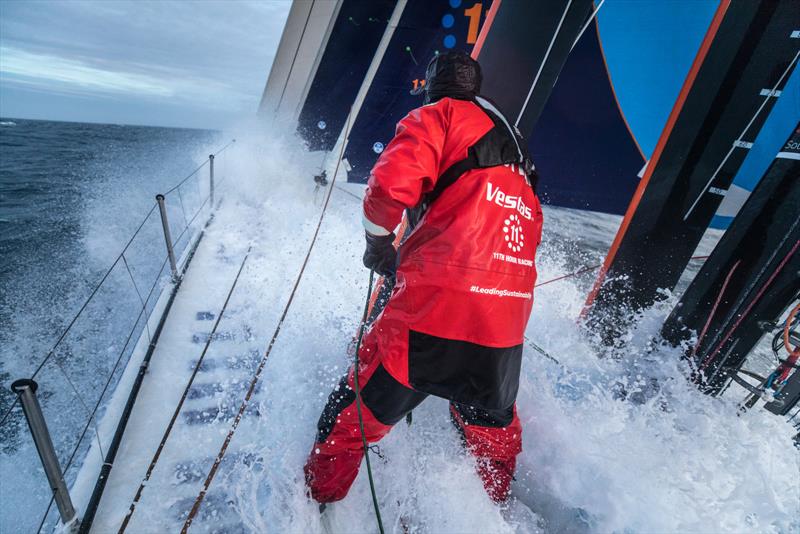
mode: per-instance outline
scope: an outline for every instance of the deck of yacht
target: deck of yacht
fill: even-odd
[[[250,203],[248,187],[223,202],[207,229],[183,278],[144,379],[93,524],[92,532],[112,532],[124,525],[129,532],[180,531],[238,413],[282,313],[306,257],[327,190],[315,187],[309,172],[307,181],[276,188],[264,204]],[[271,425],[270,421],[285,420],[285,414],[305,410],[318,411],[324,401],[316,391],[321,389],[311,360],[306,373],[290,381],[288,373],[297,373],[296,351],[298,331],[304,331],[309,311],[324,323],[336,316],[351,318],[332,334],[339,338],[355,329],[361,298],[350,298],[366,290],[363,269],[336,269],[340,287],[320,287],[320,280],[331,280],[331,263],[357,262],[360,188],[338,184],[333,192],[321,231],[288,317],[230,445],[194,521],[194,529],[237,533],[255,525],[246,525],[231,493],[242,490],[231,486],[231,468],[238,465],[253,473],[267,468],[260,432],[287,432]],[[345,369],[346,343],[330,347],[325,359]],[[299,389],[313,380],[314,398],[286,391],[286,384],[294,381]],[[313,347],[330,335],[320,332],[319,339],[303,339],[302,347]],[[303,428],[307,438],[298,440],[311,446],[314,428]],[[286,473],[288,484],[300,473]],[[352,235],[353,242],[342,241],[340,235]],[[140,364],[133,359],[129,373]],[[292,454],[306,454],[306,446]],[[255,177],[253,187],[260,187]]]

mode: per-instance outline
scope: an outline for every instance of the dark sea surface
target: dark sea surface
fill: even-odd
[[[62,466],[71,463],[66,478],[72,480],[90,440],[80,439],[90,412],[108,400],[129,356],[132,343],[125,346],[126,336],[143,328],[141,298],[155,288],[147,309],[151,309],[165,276],[161,270],[165,250],[157,212],[150,212],[156,193],[165,192],[188,175],[223,143],[220,132],[154,127],[38,121],[0,118],[0,373],[0,481],[0,532],[35,532],[51,497],[23,416],[8,388],[12,380],[31,376],[144,219],[141,231],[71,330],[38,373],[39,396]],[[208,169],[204,167],[166,198],[174,238],[178,235],[207,192]]]

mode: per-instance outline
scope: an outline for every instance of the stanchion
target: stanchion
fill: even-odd
[[[215,157],[212,153],[209,157],[209,184],[210,188],[209,196],[211,211],[215,210],[214,209],[215,180],[214,179],[214,163]]]
[[[155,196],[159,208],[164,235],[173,281],[177,281],[179,277],[176,258],[175,255],[168,221],[164,195],[160,194]]]
[[[76,532],[80,524],[70,497],[52,441],[36,395],[38,385],[33,379],[21,379],[12,383],[11,390],[18,395],[24,413],[49,483],[63,523],[67,527],[69,532]]]

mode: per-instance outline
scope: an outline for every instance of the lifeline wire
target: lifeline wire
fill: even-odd
[[[115,259],[73,317],[70,322],[40,363],[34,371],[31,377],[34,380],[41,370],[54,354],[56,349],[62,342],[108,278],[113,270],[119,263],[123,255],[128,249],[149,219],[150,215],[155,211],[158,205],[154,203],[146,215],[127,242],[120,253]],[[19,398],[15,398],[11,405],[3,414],[0,420],[0,427],[4,424],[17,405]],[[171,188],[165,195],[169,194],[190,178],[207,163],[207,160],[180,182]],[[221,153],[236,141],[234,139],[217,152],[217,155]],[[195,214],[190,223],[193,221],[197,214]]]
[[[305,271],[318,236],[328,206],[338,173],[347,141],[352,113],[351,108],[345,127],[341,150],[326,198],[322,208],[318,222],[302,265],[272,337],[252,379],[249,390],[244,399],[219,452],[193,505],[181,530],[182,534],[187,532],[199,510],[206,494],[216,474],[217,470],[238,427],[239,423],[271,352],[275,344]]]
[[[71,467],[82,442],[89,428],[90,427],[114,376],[136,330],[136,328],[146,311],[146,307],[143,306],[132,327],[109,375],[92,411],[91,416],[87,421],[64,467],[63,472],[66,475]],[[152,285],[145,301],[145,306],[149,301],[168,262],[166,255]],[[37,534],[42,530],[54,502],[56,492],[53,490],[50,500],[37,530]],[[145,322],[149,321],[149,317],[145,317]]]
[[[171,188],[164,193],[164,197],[168,195],[177,189],[196,174],[204,167],[209,164],[209,159],[207,158],[200,165]],[[214,155],[215,157],[222,153],[226,149],[233,144],[237,140],[233,139],[223,147],[217,151]]]
[[[145,224],[157,206],[154,202],[150,210],[137,228],[132,236],[98,283],[93,289],[70,322],[32,374],[31,379],[35,379],[39,372],[55,353],[56,348],[60,345],[84,311],[110,275],[121,259],[122,255],[126,251]],[[0,426],[4,424],[14,409],[18,402],[18,397],[16,397],[11,405],[0,419]]]
[[[71,453],[64,469],[64,474],[68,471],[74,460],[77,452],[90,426],[94,426],[97,441],[101,456],[105,456],[94,419],[112,379],[143,315],[146,315],[146,303],[149,302],[167,262],[165,258],[149,292],[147,297],[142,303],[142,297],[126,259],[125,254],[152,214],[158,206],[154,203],[125,245],[120,253],[90,294],[56,342],[34,372],[32,378],[36,377],[41,370],[55,353],[55,349],[58,347],[80,317],[113,270],[122,259],[142,305],[142,309],[136,319],[129,333],[112,370],[108,377],[101,393],[97,400]],[[85,410],[89,411],[86,403],[61,364],[56,361],[56,365],[78,398]],[[38,527],[37,532],[41,532],[54,502],[55,492],[53,492],[48,505]],[[0,419],[0,425],[3,425],[19,402],[17,397]],[[208,200],[207,196],[206,199],[175,241],[177,243],[198,215]],[[204,163],[170,190],[168,193],[177,189],[207,163]],[[218,155],[235,143],[233,139],[215,154]],[[149,317],[145,317],[145,327],[148,331],[148,339],[150,338],[149,329]]]

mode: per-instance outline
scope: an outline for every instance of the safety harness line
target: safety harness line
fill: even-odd
[[[199,511],[201,505],[216,474],[219,466],[227,451],[229,445],[236,431],[262,373],[268,359],[275,344],[304,274],[312,252],[317,240],[336,181],[349,131],[351,115],[349,113],[346,125],[341,150],[317,225],[298,275],[295,280],[292,290],[269,343],[252,379],[247,393],[212,466],[181,530],[182,534],[187,533],[194,519]]]
[[[370,272],[367,296],[360,326],[358,338],[355,352],[354,375],[354,383],[356,405],[360,431],[366,464],[372,500],[375,513],[380,533],[384,534],[384,530],[375,488],[369,455],[370,449],[365,434],[362,412],[361,398],[361,394],[358,376],[359,374],[359,354],[368,315],[375,272],[372,269]]]

